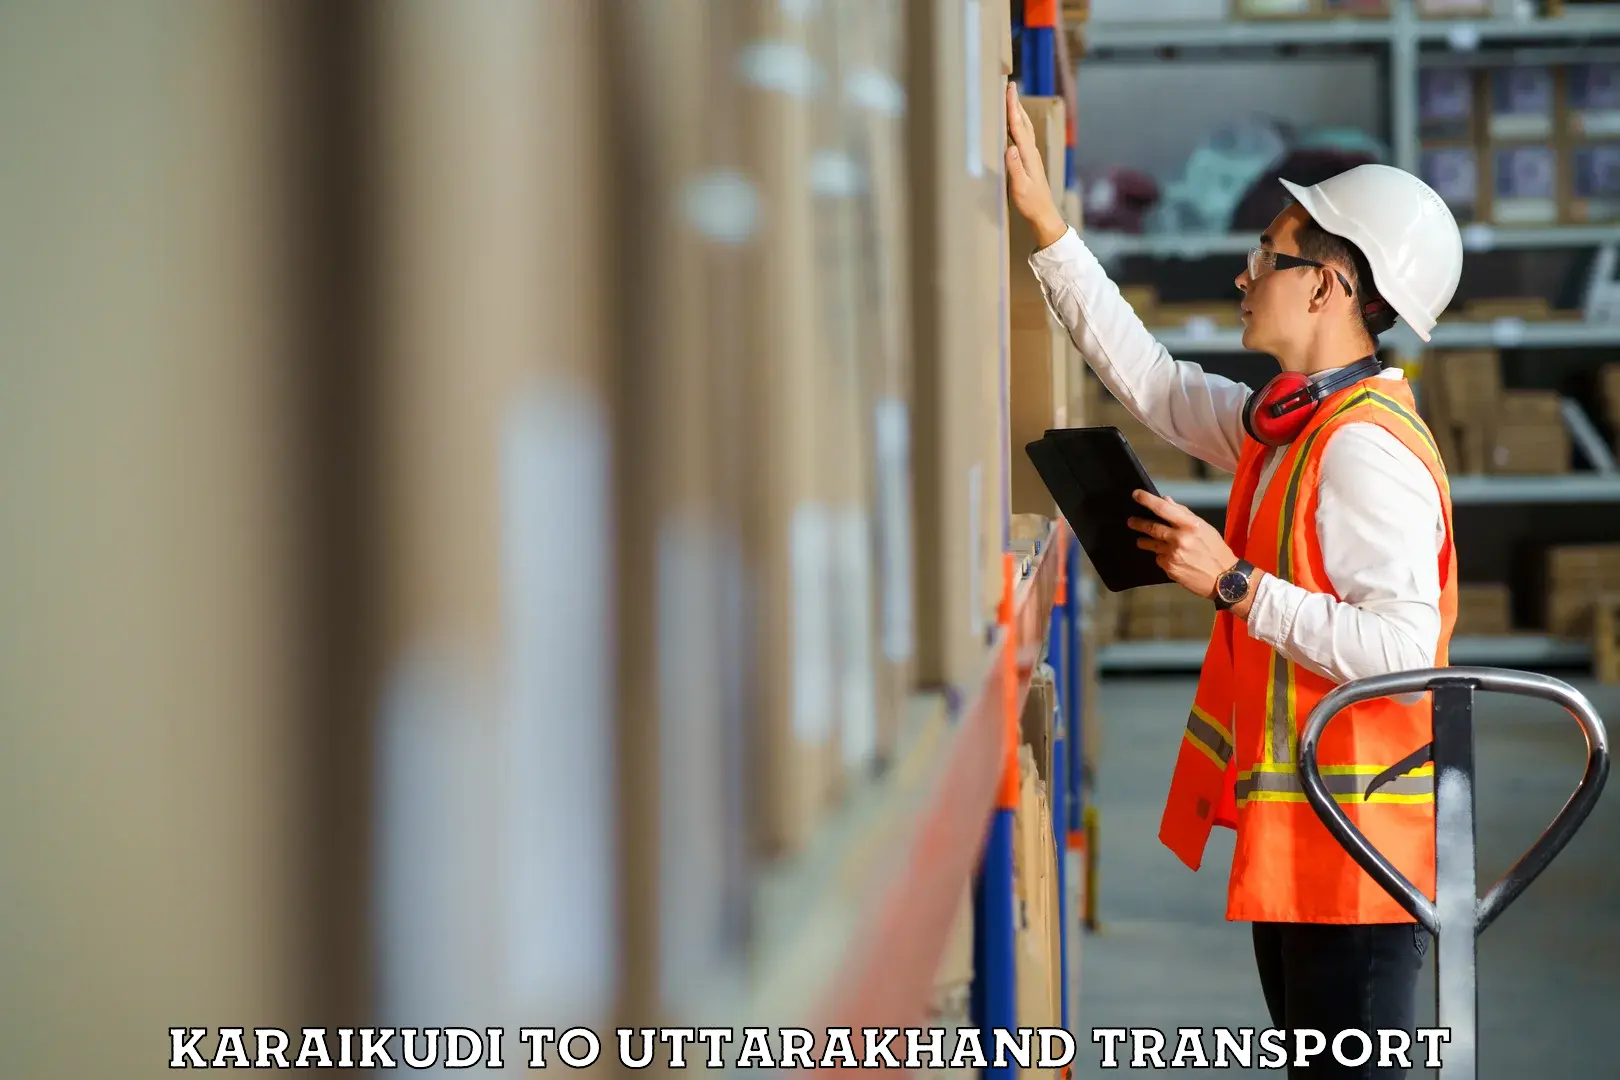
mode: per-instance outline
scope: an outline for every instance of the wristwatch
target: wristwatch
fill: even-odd
[[[1240,603],[1248,596],[1255,567],[1247,561],[1240,559],[1235,565],[1217,578],[1214,601],[1217,610],[1224,611]]]

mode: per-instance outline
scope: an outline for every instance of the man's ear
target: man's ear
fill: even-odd
[[[1312,301],[1313,308],[1319,309],[1325,307],[1332,294],[1336,280],[1334,270],[1330,267],[1317,268],[1318,278],[1318,288],[1313,292]]]

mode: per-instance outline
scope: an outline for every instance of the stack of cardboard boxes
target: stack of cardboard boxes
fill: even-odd
[[[1425,363],[1421,384],[1424,414],[1450,473],[1459,474],[1546,475],[1568,472],[1570,461],[1570,438],[1563,418],[1561,398],[1555,391],[1509,390],[1502,388],[1499,355],[1495,350],[1435,351]]]
[[[1453,636],[1498,636],[1513,633],[1512,598],[1508,585],[1497,583],[1466,583],[1459,586],[1458,597],[1458,614]]]
[[[1546,566],[1546,628],[1549,634],[1566,637],[1584,637],[1592,632],[1594,599],[1605,593],[1620,591],[1620,544],[1587,544],[1552,547],[1548,550]]]
[[[1616,451],[1620,453],[1620,364],[1607,364],[1600,369],[1599,380],[1599,391],[1602,412],[1611,434]]]
[[[916,604],[916,678],[924,685],[973,686],[983,677],[988,642],[1002,590],[1000,559],[1008,534],[1009,410],[1008,224],[1004,166],[1005,133],[1004,88],[1012,66],[1009,10],[1006,0],[985,0],[977,5],[907,3],[907,149],[910,162],[909,220],[914,402],[909,443],[915,480]],[[963,77],[963,57],[970,59],[968,77]]]
[[[1014,516],[1057,517],[1057,510],[1022,450],[1047,429],[1071,424],[1069,375],[1079,361],[1071,342],[1051,317],[1027,261],[1034,242],[1008,202],[1005,173],[1005,88],[1012,69],[1009,0],[980,0],[975,4],[907,3],[906,35],[910,56],[907,89],[906,147],[910,158],[909,275],[912,402],[909,448],[915,495],[916,622],[915,681],[923,687],[975,688],[983,678],[1003,587],[1002,554],[1029,531],[1014,532]],[[1045,762],[1051,751],[1054,686],[1037,678],[1029,696],[1016,833],[1020,1025],[1051,1026],[1058,1020],[1056,856]],[[943,1024],[967,1024],[966,989],[973,977],[971,896],[963,896],[954,931],[935,978],[933,1017]],[[1062,191],[1066,115],[1060,98],[1026,98],[1054,190]]]
[[[1423,142],[1420,172],[1452,208],[1459,220],[1513,226],[1620,221],[1620,64],[1590,63],[1564,66],[1424,67],[1419,80],[1419,125]]]
[[[1388,17],[1390,0],[1234,0],[1234,11],[1240,18],[1251,19],[1361,17]]]
[[[1207,640],[1214,626],[1215,610],[1210,602],[1175,584],[1167,584],[1133,590],[1122,596],[1120,636],[1127,640]]]

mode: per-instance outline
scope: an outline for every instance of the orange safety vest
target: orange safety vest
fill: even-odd
[[[1328,832],[1306,800],[1297,767],[1299,736],[1312,709],[1334,685],[1251,637],[1229,612],[1220,612],[1210,640],[1161,823],[1160,838],[1190,869],[1198,870],[1213,825],[1237,830],[1227,909],[1228,920],[1353,924],[1411,922],[1412,917],[1365,872]],[[1258,568],[1310,591],[1336,595],[1325,573],[1316,528],[1321,458],[1332,433],[1346,423],[1373,423],[1392,433],[1425,462],[1440,493],[1446,535],[1439,557],[1442,623],[1434,664],[1445,667],[1458,605],[1450,489],[1435,441],[1416,411],[1409,383],[1375,379],[1341,390],[1324,400],[1305,429],[1285,451],[1249,525],[1266,448],[1251,438],[1240,456],[1226,518],[1225,537],[1232,550]],[[1433,897],[1435,826],[1432,763],[1403,774],[1365,794],[1371,780],[1431,741],[1431,706],[1427,695],[1414,705],[1383,698],[1352,705],[1333,719],[1318,746],[1318,771],[1353,823],[1420,890]]]

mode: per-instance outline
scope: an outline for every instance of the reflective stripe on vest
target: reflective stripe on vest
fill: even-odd
[[[1339,803],[1383,802],[1400,803],[1434,802],[1433,765],[1429,764],[1384,782],[1369,797],[1366,792],[1372,781],[1387,770],[1384,765],[1356,765],[1318,766],[1325,788]],[[1291,766],[1274,764],[1240,772],[1236,792],[1239,807],[1250,801],[1265,802],[1306,802],[1304,787],[1298,770]]]
[[[1234,749],[1231,733],[1211,716],[1195,705],[1190,712],[1185,734],[1186,740],[1203,753],[1220,769],[1225,769],[1232,756]]]

